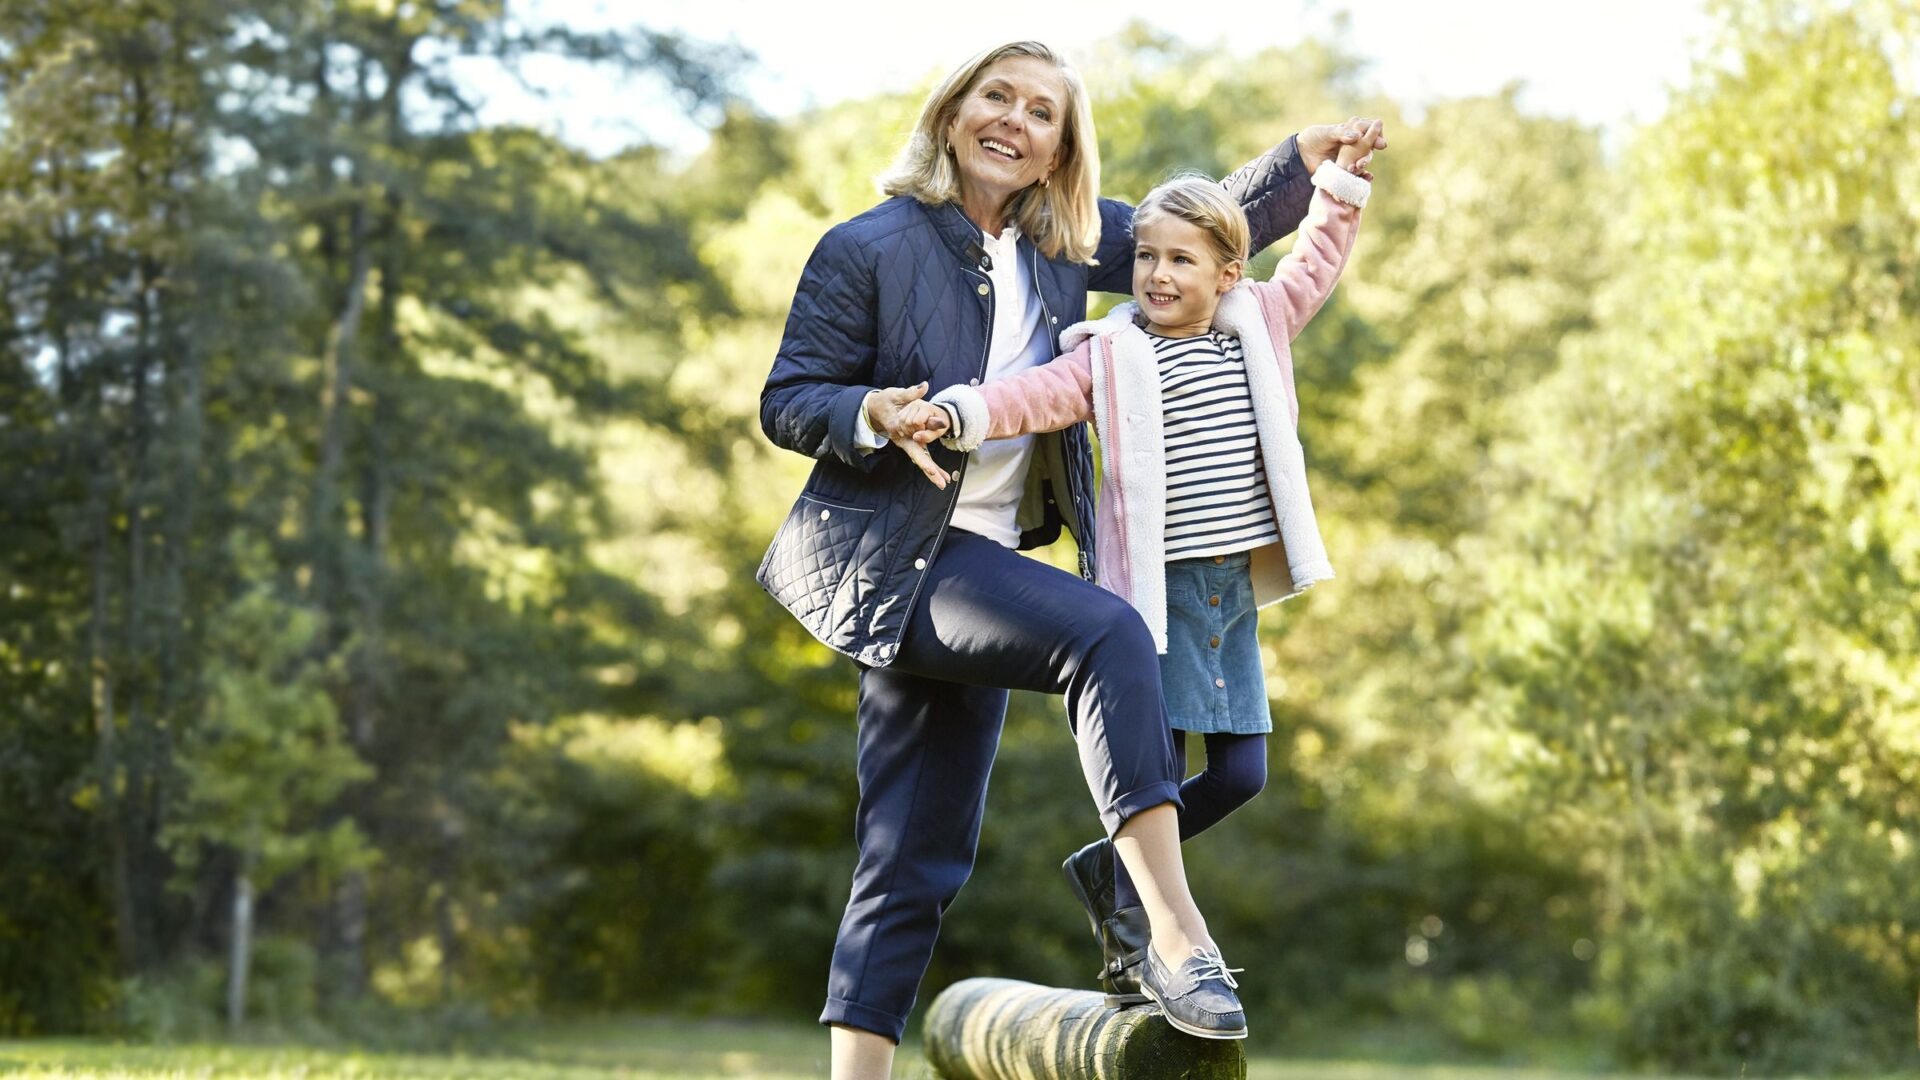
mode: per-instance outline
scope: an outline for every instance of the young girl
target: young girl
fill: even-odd
[[[1101,448],[1103,473],[1096,515],[1096,580],[1140,611],[1160,651],[1165,699],[1173,730],[1204,734],[1208,768],[1182,785],[1181,840],[1205,830],[1257,794],[1265,782],[1265,736],[1272,728],[1256,632],[1256,610],[1333,577],[1307,491],[1289,344],[1328,297],[1348,257],[1371,184],[1354,172],[1378,127],[1314,173],[1315,197],[1293,248],[1264,284],[1242,281],[1250,232],[1244,213],[1215,182],[1193,175],[1166,182],[1146,196],[1134,216],[1133,303],[1067,330],[1060,340],[1069,351],[1047,365],[977,387],[950,386],[925,407],[923,440],[944,428],[944,444],[968,452],[987,440],[1057,430],[1092,418]],[[1139,899],[1104,839],[1069,857],[1063,868],[1088,912],[1107,959],[1101,974],[1113,1005],[1141,1002],[1139,971],[1149,934]],[[1185,735],[1173,741],[1184,776]]]

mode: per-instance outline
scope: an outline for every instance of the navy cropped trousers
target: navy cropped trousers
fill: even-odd
[[[1086,780],[1109,836],[1136,812],[1179,800],[1178,780],[1153,641],[1139,614],[1121,599],[1077,577],[964,531],[950,529],[925,582],[893,665],[862,669],[858,710],[858,863],[834,950],[823,1023],[861,1028],[899,1042],[933,949],[942,916],[971,872],[1009,688],[1064,695]]]

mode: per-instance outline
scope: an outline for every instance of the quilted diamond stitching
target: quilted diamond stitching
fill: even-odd
[[[770,593],[811,631],[819,634],[853,549],[862,536],[873,511],[824,503],[802,494],[776,537],[762,581]]]

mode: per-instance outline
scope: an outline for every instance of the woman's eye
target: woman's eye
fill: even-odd
[[[1052,116],[1050,111],[1043,108],[1032,110],[1032,115],[1043,122],[1051,122]]]
[[[989,99],[998,102],[1006,101],[1006,97],[1004,93],[996,89],[997,90],[988,90],[985,95]]]

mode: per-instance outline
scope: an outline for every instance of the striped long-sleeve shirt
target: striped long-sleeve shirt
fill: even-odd
[[[1238,339],[1216,332],[1175,339],[1148,334],[1155,351],[1161,385],[1166,472],[1165,549],[1167,560],[1245,551],[1278,541],[1280,535],[1268,490],[1249,391],[1243,350]]]

